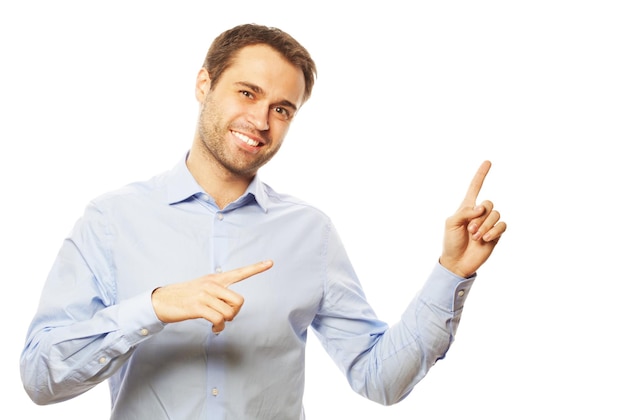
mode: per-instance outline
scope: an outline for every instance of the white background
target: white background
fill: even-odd
[[[135,180],[145,179],[176,164],[191,143],[197,110],[193,92],[195,76],[213,37],[238,23],[252,22],[281,27],[304,43],[316,61],[320,72],[311,100],[302,108],[279,155],[260,173],[268,184],[314,203],[334,219],[370,299],[380,317],[393,324],[438,259],[444,219],[456,209],[475,170],[485,158],[494,162],[480,197],[493,200],[510,227],[472,289],[454,346],[406,400],[392,407],[382,407],[355,395],[311,334],[305,400],[308,419],[453,419],[462,416],[485,419],[576,418],[625,419],[624,396],[624,250],[624,146],[626,135],[626,15],[620,1],[531,1],[352,2],[183,1],[39,1],[4,1],[0,7],[0,164],[3,303],[2,411],[26,419],[108,419],[108,387],[105,383],[70,401],[39,408],[24,394],[19,375],[19,354],[44,281],[61,242],[90,198]]]

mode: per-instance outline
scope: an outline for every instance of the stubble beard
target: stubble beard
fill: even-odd
[[[231,174],[240,177],[246,177],[250,178],[256,175],[257,171],[277,153],[279,147],[265,153],[259,153],[251,159],[246,159],[233,155],[228,151],[226,137],[230,132],[230,124],[225,122],[219,107],[209,97],[205,102],[199,116],[198,131],[205,155]]]

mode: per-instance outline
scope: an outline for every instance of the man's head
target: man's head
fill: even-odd
[[[304,103],[311,95],[316,75],[316,67],[314,62],[306,49],[290,35],[279,29],[256,24],[243,24],[228,30],[218,36],[211,45],[204,60],[203,67],[207,70],[214,86],[218,82],[222,74],[231,64],[237,52],[248,45],[266,44],[278,52],[289,62],[302,70],[305,82],[305,94],[303,99]]]
[[[277,153],[298,110],[310,96],[316,73],[315,64],[305,49],[289,35],[278,29],[257,25],[248,24],[238,26],[219,35],[210,47],[203,68],[199,71],[196,82],[196,97],[200,105],[200,112],[196,134],[190,157],[196,163],[198,158],[205,162],[200,165],[205,170],[211,167],[224,177],[248,180]]]

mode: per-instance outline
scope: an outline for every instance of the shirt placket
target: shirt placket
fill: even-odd
[[[224,403],[227,393],[225,387],[226,363],[223,348],[225,344],[226,337],[223,335],[213,334],[209,334],[207,345],[207,403],[208,411],[215,418],[223,418],[225,414]],[[224,271],[223,265],[226,260],[228,250],[229,234],[228,230],[227,215],[223,212],[218,210],[214,215],[211,222],[213,225],[210,251],[212,255],[208,256],[213,263],[213,267],[214,273],[220,273]]]

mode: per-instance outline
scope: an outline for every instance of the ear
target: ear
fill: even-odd
[[[211,84],[211,80],[207,70],[205,68],[201,68],[198,73],[196,80],[195,90],[195,94],[196,98],[199,103],[204,103],[205,98],[208,93],[210,89]]]

